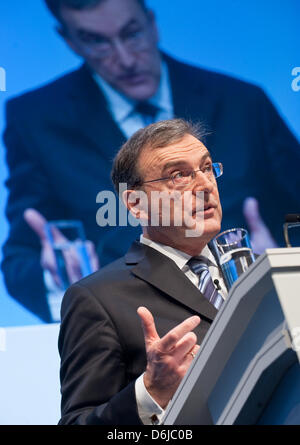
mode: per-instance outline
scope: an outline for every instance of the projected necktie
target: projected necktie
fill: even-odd
[[[140,102],[139,101],[135,107],[135,111],[140,114],[145,124],[145,125],[149,125],[155,121],[155,118],[159,110],[160,109],[156,106],[151,104],[151,103],[144,101]]]
[[[194,273],[199,276],[199,283],[198,287],[201,292],[207,300],[208,300],[219,310],[224,300],[222,296],[218,292],[212,280],[207,263],[203,259],[199,258],[192,257],[187,264]]]

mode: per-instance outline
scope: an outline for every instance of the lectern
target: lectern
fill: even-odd
[[[198,353],[167,409],[163,423],[167,425],[242,424],[278,424],[285,423],[300,424],[300,248],[284,248],[280,249],[267,249],[233,285],[226,300],[206,335]]]

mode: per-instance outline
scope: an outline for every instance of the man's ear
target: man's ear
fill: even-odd
[[[122,196],[123,203],[132,215],[135,218],[145,222],[148,221],[148,200],[147,195],[144,191],[132,189],[133,190],[127,190],[123,191]]]
[[[78,55],[78,56],[83,57],[78,47],[77,46],[68,35],[68,34],[66,30],[63,25],[59,24],[55,26],[55,30],[59,35],[65,42],[70,49]]]
[[[148,11],[147,9],[147,15],[151,25],[153,34],[155,38],[156,43],[160,42],[159,41],[159,35],[158,28],[156,23],[156,19],[154,11],[149,9]]]
[[[156,20],[154,11],[150,9],[148,9],[147,12],[146,11],[149,20],[152,24],[156,24]]]

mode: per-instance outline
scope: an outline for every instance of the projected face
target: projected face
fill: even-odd
[[[157,90],[160,78],[160,54],[158,48],[158,34],[152,11],[145,11],[136,0],[103,0],[98,6],[83,10],[76,10],[63,7],[61,11],[61,19],[64,24],[63,37],[71,48],[79,55],[84,58],[88,65],[114,88],[129,98],[136,100],[145,100],[152,96]]]

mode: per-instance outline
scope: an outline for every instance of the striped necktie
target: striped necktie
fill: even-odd
[[[199,283],[198,287],[201,292],[207,300],[213,304],[218,311],[224,301],[223,297],[219,294],[212,280],[209,270],[208,265],[203,258],[198,258],[192,257],[187,264],[194,273],[199,276]]]
[[[160,108],[146,101],[142,101],[137,103],[135,107],[135,111],[140,114],[142,118],[145,125],[149,125],[154,122],[155,122],[155,118]]]

